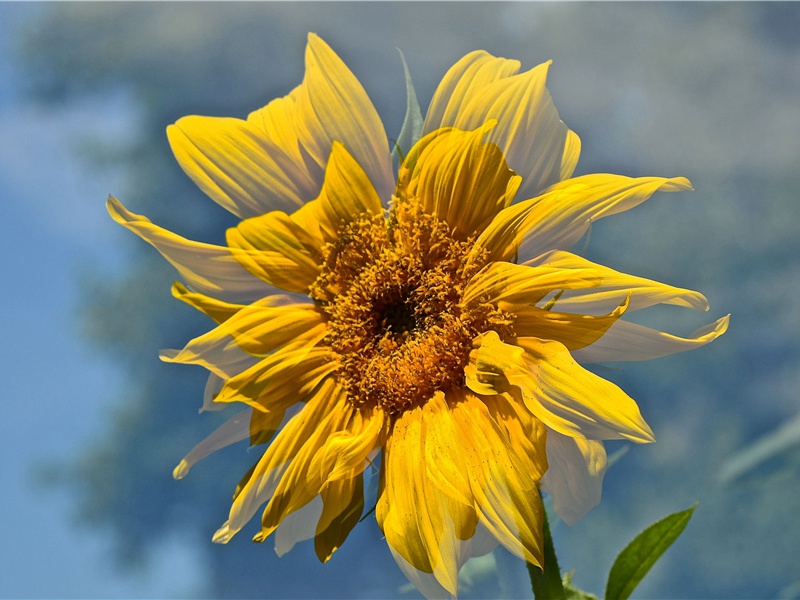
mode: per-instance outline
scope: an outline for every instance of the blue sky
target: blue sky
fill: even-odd
[[[36,474],[49,463],[73,455],[100,433],[122,382],[122,372],[88,346],[81,336],[77,318],[80,274],[88,269],[108,273],[123,264],[125,244],[118,243],[124,235],[107,216],[103,205],[108,194],[120,185],[120,175],[111,171],[91,173],[78,157],[77,139],[89,132],[101,139],[123,134],[135,120],[119,99],[98,99],[96,103],[60,110],[37,108],[25,100],[20,89],[20,80],[11,63],[12,32],[33,13],[29,5],[1,3],[0,8],[0,143],[0,221],[3,225],[1,275],[4,293],[0,296],[6,345],[2,351],[3,391],[6,417],[0,420],[0,471],[4,478],[0,512],[5,516],[0,557],[4,575],[0,579],[0,597],[164,597],[188,592],[199,575],[190,550],[174,542],[166,545],[148,573],[122,575],[109,560],[109,543],[98,532],[78,529],[71,521],[72,500],[65,490],[41,486]]]

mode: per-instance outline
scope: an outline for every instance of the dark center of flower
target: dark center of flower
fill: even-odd
[[[480,261],[465,262],[474,240],[460,241],[453,238],[447,224],[414,208],[407,201],[395,207],[389,223],[381,216],[365,216],[343,228],[338,241],[325,249],[325,264],[310,294],[329,318],[328,331],[325,341],[338,356],[340,364],[338,374],[355,406],[379,406],[391,414],[397,414],[422,404],[436,392],[464,384],[464,368],[468,362],[473,340],[478,334],[491,329],[506,333],[511,325],[508,316],[487,304],[465,305],[461,301],[465,284],[484,264]]]

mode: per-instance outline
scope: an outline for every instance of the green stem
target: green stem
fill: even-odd
[[[544,568],[542,569],[529,563],[527,565],[535,600],[565,600],[565,595],[560,570],[554,548],[546,511],[543,509],[543,556]]]

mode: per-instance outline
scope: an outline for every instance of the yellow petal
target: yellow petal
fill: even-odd
[[[520,67],[520,61],[495,57],[484,51],[473,51],[462,58],[451,67],[440,82],[428,108],[422,131],[423,136],[439,128],[454,125],[465,104],[492,83],[517,73]]]
[[[331,243],[336,241],[341,227],[350,223],[365,214],[380,214],[382,210],[381,200],[364,170],[341,143],[334,142],[325,173],[325,177],[321,192],[315,203],[319,205],[313,212],[313,222],[303,221],[301,225],[308,230],[316,224],[321,234],[320,243]],[[298,210],[298,215],[293,217],[297,222],[307,214]]]
[[[321,491],[325,482],[323,475],[311,469],[312,460],[325,446],[330,438],[344,427],[354,410],[344,394],[340,393],[328,406],[328,413],[306,439],[280,479],[277,486],[262,515],[262,530],[253,540],[260,542],[270,535],[280,524],[284,518],[312,501]]]
[[[557,290],[594,287],[600,284],[602,279],[596,271],[590,268],[569,270],[545,266],[532,266],[520,265],[507,262],[493,262],[483,269],[472,278],[465,288],[461,301],[466,305],[479,301],[494,303],[504,302],[508,305],[533,305],[553,290]]]
[[[323,180],[323,169],[311,159],[302,147],[298,135],[297,98],[300,92],[299,86],[286,96],[272,100],[264,107],[250,113],[247,118],[247,122],[257,128],[271,143],[271,154],[285,172],[287,176],[299,189],[300,197],[304,200],[310,200],[318,194]]]
[[[298,88],[296,110],[299,141],[303,148],[320,167],[324,169],[334,141],[341,142],[356,161],[364,170],[381,198],[388,200],[391,196],[394,186],[388,140],[379,117],[364,89],[353,74],[330,47],[320,38],[314,34],[309,34],[305,57],[306,69],[303,85]]]
[[[340,547],[360,519],[364,509],[363,474],[360,473],[354,477],[330,482],[324,486],[320,494],[323,502],[323,512],[318,522],[314,542],[317,556],[322,563],[327,562],[335,551]]]
[[[219,403],[232,402],[242,402],[258,410],[267,411],[282,410],[295,403],[303,400],[323,378],[336,369],[337,365],[328,348],[314,345],[325,333],[318,328],[314,328],[290,344],[270,354],[252,367],[227,380],[215,400]]]
[[[533,338],[516,338],[516,346],[502,343],[495,332],[489,331],[478,339],[479,347],[472,352],[469,366],[465,370],[468,386],[479,393],[485,393],[487,386],[506,393],[512,386],[519,391],[528,410],[548,427],[564,435],[592,439],[628,439],[635,442],[654,442],[652,431],[642,418],[636,403],[614,384],[597,376],[578,365],[561,343]]]
[[[635,311],[657,304],[667,304],[708,311],[708,302],[704,295],[698,292],[619,272],[565,251],[551,251],[524,263],[533,266],[544,266],[556,268],[581,270],[590,269],[596,272],[602,279],[602,284],[589,290],[566,290],[555,302],[556,308],[570,312],[590,314],[600,314],[618,305],[627,296],[631,296],[628,310]]]
[[[287,411],[279,409],[268,411],[253,410],[250,421],[249,432],[251,446],[269,443],[272,438],[279,428],[286,412]]]
[[[638,361],[649,360],[680,352],[694,349],[709,343],[725,333],[728,327],[730,314],[696,331],[687,338],[680,337],[636,324],[621,320],[616,322],[600,339],[589,346],[576,350],[573,356],[582,363],[594,363],[624,361]]]
[[[539,308],[535,306],[521,306],[500,301],[497,306],[501,309],[513,314],[513,323],[515,335],[522,337],[536,337],[560,342],[569,350],[585,347],[597,341],[622,315],[628,307],[629,298],[627,298],[611,312],[605,315],[596,316],[561,312]]]
[[[417,569],[434,575],[439,583],[454,596],[457,592],[457,576],[462,548],[459,541],[471,538],[475,531],[477,517],[472,507],[452,498],[433,485],[427,475],[426,461],[427,430],[438,426],[437,416],[449,418],[445,411],[434,414],[429,401],[425,406],[410,410],[402,414],[396,422],[385,447],[382,468],[382,486],[376,509],[376,517],[390,547]]]
[[[255,276],[280,288],[291,292],[308,293],[308,287],[316,279],[320,268],[321,256],[313,250],[319,250],[310,234],[288,215],[280,211],[276,211],[242,221],[237,227],[228,230],[226,237],[232,256]]]
[[[214,329],[192,340],[180,351],[162,351],[161,358],[167,362],[198,364],[224,377],[232,377],[243,370],[232,372],[231,366],[241,364],[247,368],[256,363],[241,356],[239,349],[250,355],[265,355],[279,347],[306,334],[311,330],[323,326],[323,319],[319,312],[310,304],[287,303],[287,297],[270,296],[251,305],[245,306]]]
[[[483,138],[494,123],[490,122],[470,132],[451,129],[432,134],[420,142],[421,151],[417,154],[413,149],[410,157],[414,162],[406,194],[418,198],[425,213],[434,215],[449,224],[458,238],[464,239],[485,228],[498,212],[510,203],[520,183],[520,178],[510,169],[497,145],[484,143]]]
[[[519,191],[520,198],[530,198],[538,195],[548,187],[570,176],[577,162],[580,149],[580,140],[560,119],[546,85],[547,74],[551,60],[526,72],[503,78],[493,82],[465,97],[456,117],[452,123],[445,123],[463,129],[473,129],[489,119],[496,119],[499,125],[489,134],[489,140],[499,146],[511,168],[522,177],[522,185]]]
[[[133,232],[156,248],[179,272],[189,287],[198,292],[233,302],[249,302],[274,293],[274,288],[251,274],[232,256],[229,248],[191,241],[158,226],[145,217],[128,211],[116,198],[109,197],[107,204],[108,211],[114,220]]]
[[[276,150],[259,129],[246,121],[234,118],[220,117],[188,116],[182,118],[167,128],[167,135],[175,157],[188,176],[213,200],[240,218],[245,218],[274,210],[290,211],[300,206],[304,200],[308,199],[307,194],[293,177],[273,158]]]
[[[534,565],[542,566],[542,533],[543,507],[537,485],[538,474],[544,470],[541,465],[543,458],[532,464],[530,458],[524,450],[513,446],[512,442],[484,403],[471,393],[458,390],[448,394],[448,400],[460,442],[459,447],[467,468],[477,511],[481,522],[504,547],[517,556]]]
[[[313,457],[309,470],[319,476],[326,483],[353,477],[353,472],[361,472],[369,455],[375,448],[380,446],[384,433],[384,428],[386,421],[385,413],[380,408],[369,411],[363,410],[355,411],[351,421],[345,428],[337,432],[327,441],[322,449]]]
[[[227,302],[196,292],[192,292],[179,282],[174,282],[172,289],[172,293],[174,297],[188,304],[211,318],[219,324],[225,321],[247,305]]]
[[[475,243],[477,248],[484,248],[489,251],[491,260],[510,260],[519,254],[525,257],[535,257],[554,249],[569,249],[583,236],[593,221],[628,210],[645,201],[657,191],[673,192],[692,189],[690,183],[684,178],[669,179],[652,177],[634,178],[605,174],[593,174],[565,180],[548,188],[542,195],[510,206],[499,213]]]
[[[329,379],[318,386],[307,402],[295,416],[291,418],[268,447],[259,461],[241,482],[235,495],[228,520],[215,534],[214,541],[218,543],[227,543],[252,517],[261,505],[271,498],[288,466],[305,444],[330,416],[331,408],[342,394],[335,382]]]
[[[520,248],[520,255],[533,257],[554,249],[569,249],[585,234],[591,223],[603,218],[629,210],[649,199],[656,192],[674,192],[692,190],[691,184],[685,177],[671,178],[650,177],[632,178],[617,175],[593,174],[566,180],[553,186],[546,191],[532,209]]]

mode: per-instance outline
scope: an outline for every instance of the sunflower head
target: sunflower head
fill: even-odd
[[[652,358],[704,345],[726,331],[727,316],[685,338],[631,324],[622,315],[660,303],[708,309],[702,294],[611,270],[568,252],[593,222],[641,204],[655,192],[690,189],[685,178],[634,178],[605,174],[572,177],[580,149],[579,138],[562,123],[544,84],[549,62],[521,73],[519,63],[476,51],[465,56],[446,73],[430,104],[424,123],[393,176],[388,141],[374,107],[356,78],[327,44],[310,34],[303,82],[289,94],[250,114],[246,119],[187,116],[168,128],[169,141],[182,168],[213,199],[242,219],[220,246],[189,241],[131,213],[112,197],[108,205],[113,218],[157,248],[178,270],[185,282],[174,285],[173,294],[210,316],[218,325],[180,349],[162,351],[164,361],[204,365],[211,373],[203,406],[211,410],[233,402],[245,407],[186,456],[174,473],[181,478],[199,460],[220,447],[248,438],[266,449],[236,488],[230,515],[213,539],[225,543],[264,506],[258,542],[275,533],[281,550],[312,537],[320,560],[327,561],[357,523],[365,507],[365,477],[379,476],[376,516],[391,551],[408,577],[427,596],[457,593],[459,567],[469,558],[501,544],[528,563],[542,565],[542,490],[553,497],[555,511],[571,524],[598,502],[606,461],[602,439],[654,440],[635,402],[619,388],[584,368],[585,363]]]

